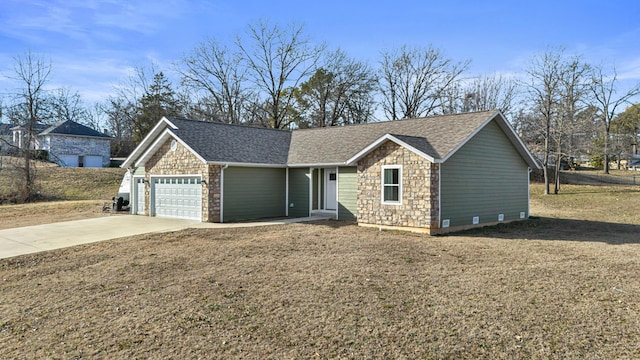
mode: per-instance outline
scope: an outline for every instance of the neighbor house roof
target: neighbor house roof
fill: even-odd
[[[171,137],[178,139],[198,157],[204,162],[215,163],[228,163],[282,166],[310,166],[351,165],[384,142],[393,141],[433,162],[443,162],[451,156],[488,123],[494,121],[499,125],[528,165],[537,168],[538,164],[499,111],[479,112],[345,126],[286,131],[227,124],[205,122],[174,118],[163,118],[124,163],[123,167],[143,165],[157,149]]]
[[[111,138],[109,136],[86,126],[70,120],[69,120],[50,126],[40,133],[39,135],[49,135],[53,134],[60,135],[67,135],[89,137]]]

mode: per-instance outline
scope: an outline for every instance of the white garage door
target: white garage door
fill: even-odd
[[[154,178],[152,191],[153,195],[153,215],[161,217],[170,217],[177,218],[201,220],[202,208],[202,190],[201,179],[198,177],[171,177],[169,178]]]
[[[60,165],[64,167],[78,167],[79,164],[77,155],[59,155],[58,157],[60,161]]]
[[[84,167],[93,168],[99,168],[103,167],[102,160],[102,156],[84,156]]]

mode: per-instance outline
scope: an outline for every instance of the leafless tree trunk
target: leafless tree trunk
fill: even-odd
[[[266,97],[266,99],[255,104],[260,108],[259,114],[267,114],[269,118],[262,120],[264,126],[280,129],[288,127],[294,119],[288,117],[288,112],[293,104],[294,98],[293,89],[312,74],[325,47],[324,45],[312,47],[308,39],[303,36],[303,26],[291,25],[288,29],[284,29],[277,25],[273,25],[266,21],[261,21],[254,25],[250,25],[248,29],[248,39],[237,38],[237,44],[244,57],[248,71],[248,76],[258,90],[260,98]]]
[[[554,140],[556,144],[556,164],[554,194],[558,194],[560,187],[560,173],[562,160],[568,153],[564,151],[566,147],[565,143],[570,144],[572,135],[576,126],[576,121],[578,113],[582,111],[586,102],[587,86],[587,74],[590,68],[577,56],[561,61],[559,72],[560,79],[559,94],[560,98],[558,114],[556,121],[554,135]]]
[[[598,66],[593,69],[592,74],[592,80],[590,84],[590,90],[601,117],[605,132],[604,145],[604,172],[609,174],[609,141],[611,126],[611,121],[614,117],[619,106],[623,104],[628,103],[630,99],[640,94],[640,84],[636,85],[625,93],[620,97],[614,98],[617,91],[618,81],[615,67],[612,76],[608,76],[604,74],[602,66]]]
[[[403,118],[416,118],[434,114],[442,105],[441,101],[443,92],[455,85],[461,75],[468,67],[470,61],[455,63],[450,59],[446,58],[439,50],[432,47],[411,49],[405,46],[397,50],[382,53],[379,88],[382,94],[382,106],[385,113],[392,121]]]
[[[14,64],[13,73],[10,78],[20,84],[20,88],[16,91],[13,108],[19,110],[12,112],[21,118],[14,120],[19,122],[26,130],[24,145],[20,150],[23,160],[19,199],[21,201],[29,201],[35,193],[35,183],[36,171],[35,164],[32,160],[32,147],[37,140],[36,127],[46,109],[47,103],[47,95],[45,87],[49,79],[52,67],[51,63],[39,58],[30,51],[14,58]]]
[[[557,114],[557,109],[559,101],[560,80],[561,78],[560,69],[562,57],[562,50],[557,51],[549,50],[542,55],[534,57],[530,66],[527,71],[530,77],[530,82],[526,84],[531,96],[534,105],[543,120],[542,131],[544,142],[543,157],[542,161],[543,165],[543,173],[545,185],[545,194],[550,194],[550,181],[548,172],[549,160],[551,149],[552,124]]]

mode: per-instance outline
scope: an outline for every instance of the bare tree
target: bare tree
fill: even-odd
[[[626,92],[621,96],[616,96],[618,83],[617,73],[614,67],[613,74],[609,76],[605,75],[602,65],[593,68],[591,76],[590,89],[595,104],[599,112],[603,127],[605,131],[604,144],[604,172],[609,174],[609,140],[611,128],[611,122],[620,106],[624,104],[630,104],[630,100],[640,94],[640,84],[637,84]]]
[[[67,88],[60,88],[51,92],[51,108],[53,121],[65,121],[69,120],[88,125],[90,118],[89,110],[83,104],[80,94],[77,92],[73,93]]]
[[[44,85],[48,83],[52,68],[50,61],[45,61],[29,51],[14,58],[13,74],[8,77],[17,82],[20,86],[15,92],[11,110],[12,121],[25,129],[24,138],[20,151],[24,161],[22,166],[18,168],[21,180],[17,185],[18,189],[17,200],[23,202],[31,200],[35,193],[35,184],[36,170],[33,158],[32,148],[37,140],[37,125],[42,118],[48,105],[48,95]]]
[[[501,75],[493,74],[495,75],[483,76],[474,79],[470,85],[466,89],[463,101],[463,112],[493,110],[497,109],[508,116],[513,109],[513,104],[518,93],[518,85],[516,81],[506,78]]]
[[[133,126],[137,112],[134,105],[122,97],[118,97],[112,96],[102,103],[98,105],[101,112],[105,115],[106,125],[109,132],[113,138],[111,152],[113,156],[120,157],[128,155],[135,147],[135,143],[133,140]]]
[[[453,114],[463,112],[471,112],[491,110],[499,110],[510,119],[514,113],[514,103],[519,93],[519,85],[515,80],[496,74],[491,75],[480,76],[467,80],[455,82],[441,93],[441,111],[445,114]]]
[[[377,79],[371,69],[364,63],[350,59],[341,49],[329,54],[322,67],[317,70],[312,77],[294,90],[296,101],[297,109],[301,118],[299,126],[304,127],[322,127],[367,122],[373,111],[373,93]]]
[[[585,108],[587,91],[587,74],[590,69],[588,65],[583,62],[580,56],[574,56],[562,61],[560,65],[559,74],[560,75],[558,112],[555,122],[555,127],[552,133],[556,149],[555,152],[555,166],[554,193],[557,194],[560,189],[560,172],[563,157],[570,154],[570,152],[565,151],[570,144],[578,126],[578,114]]]
[[[289,28],[285,29],[265,21],[261,21],[248,27],[247,38],[237,38],[237,45],[243,55],[248,72],[247,76],[253,83],[258,91],[258,96],[262,100],[254,104],[259,110],[257,114],[265,114],[269,117],[260,120],[264,126],[275,128],[285,128],[295,120],[286,116],[293,104],[294,98],[293,92],[286,89],[294,89],[315,70],[318,61],[325,48],[325,45],[313,46],[303,33],[303,27],[293,24]]]
[[[563,50],[555,50],[550,49],[542,55],[534,57],[531,64],[527,70],[526,70],[530,78],[526,84],[536,113],[540,116],[541,124],[539,125],[541,129],[540,133],[544,142],[542,157],[543,172],[545,187],[544,194],[550,194],[550,181],[548,172],[549,158],[551,150],[552,123],[557,116],[558,106],[560,101],[559,94],[561,83],[561,65]]]
[[[445,57],[440,50],[432,47],[424,48],[410,48],[403,46],[398,50],[382,52],[382,57],[379,81],[379,86],[382,96],[382,106],[386,115],[392,120],[421,117],[433,114],[444,105],[441,103],[443,93],[453,86],[464,71],[468,68],[470,61],[455,63],[450,59]]]
[[[196,99],[199,116],[204,120],[238,124],[243,122],[243,113],[250,91],[244,87],[247,79],[247,70],[237,65],[242,61],[239,53],[233,51],[226,47],[221,45],[213,39],[209,39],[193,50],[191,54],[183,58],[178,69],[182,77],[182,84],[192,91],[192,97]]]

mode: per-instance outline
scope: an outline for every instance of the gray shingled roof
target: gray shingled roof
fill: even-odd
[[[239,163],[285,165],[289,151],[291,132],[287,131],[238,125],[232,125],[175,118],[167,119],[178,128],[171,131],[208,162],[231,162]]]
[[[70,135],[90,137],[111,138],[109,136],[86,126],[70,120],[69,120],[53,125],[47,128],[38,135],[58,134],[59,135]]]
[[[166,118],[173,126],[168,129],[207,162],[255,164],[262,164],[274,166],[302,166],[346,164],[356,156],[361,156],[373,145],[386,136],[390,136],[416,149],[437,161],[444,161],[488,122],[495,119],[511,140],[516,149],[531,167],[539,167],[499,112],[495,111],[480,112],[346,126],[288,131],[228,124],[206,122],[177,118]],[[142,143],[125,163],[139,160],[144,151],[148,151],[150,143],[146,144]],[[153,142],[163,129],[158,127],[153,138],[144,140]]]
[[[288,161],[289,165],[306,164],[332,164],[343,163],[386,134],[390,134],[414,147],[435,159],[443,159],[472,134],[497,111],[480,112],[384,122],[338,127],[318,128],[293,131]]]

